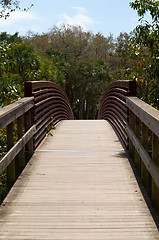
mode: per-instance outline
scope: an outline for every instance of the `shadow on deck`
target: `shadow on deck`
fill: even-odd
[[[67,239],[71,240],[79,239],[92,240],[119,239],[126,240],[159,239],[159,235],[158,230],[136,180],[126,153],[111,126],[106,120],[90,120],[84,121],[66,120],[59,123],[53,132],[53,136],[49,136],[35,153],[18,179],[0,208],[0,239],[7,240],[27,240],[36,239],[40,240]]]

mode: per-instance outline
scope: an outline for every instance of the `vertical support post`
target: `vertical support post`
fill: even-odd
[[[129,83],[128,88],[128,92],[129,90],[128,96],[136,96],[137,92],[137,85],[135,80],[131,81],[129,81],[128,85]]]
[[[29,130],[30,128],[33,124],[33,109],[29,110],[29,111],[25,113],[25,131]],[[28,143],[27,143],[26,147],[26,151],[27,151],[29,155],[26,156],[26,161],[27,159],[26,163],[30,159],[33,154],[34,148],[34,144],[33,139],[32,137]],[[25,97],[29,97],[33,96],[33,91],[32,82],[25,82],[24,87],[24,93]]]
[[[31,116],[32,118],[31,114],[31,110],[29,110],[29,111],[25,113],[25,131],[27,131],[31,128],[32,124],[32,121]],[[34,149],[33,144],[33,137],[32,137],[27,144],[27,148],[28,156],[27,161],[30,159],[33,154]]]
[[[157,137],[153,132],[152,139],[152,159],[156,166],[157,167],[159,168],[159,137]],[[157,186],[156,185],[152,179],[152,201],[155,208],[158,214],[159,214],[159,190]]]
[[[138,141],[141,141],[141,137],[140,133],[141,129],[141,123],[140,119],[136,116],[135,117],[135,123],[134,121],[135,127],[135,133],[136,137],[140,140]],[[140,176],[141,176],[141,160],[139,155],[137,151],[135,149],[135,165]]]
[[[25,166],[25,148],[23,147],[21,151],[19,153],[16,158],[16,176],[18,177],[24,168]],[[21,116],[17,119],[17,127],[18,139],[19,139],[23,136],[24,122],[24,117],[23,115]]]
[[[148,193],[149,197],[151,197],[151,186],[149,186],[149,181],[150,175],[148,171],[143,162],[141,162],[141,177],[143,184],[146,189]],[[142,135],[141,139],[142,145],[147,153],[148,153],[148,134],[149,130],[147,126],[143,123],[142,124]]]
[[[129,108],[129,126],[135,133],[135,116],[131,110]],[[134,162],[135,154],[135,149],[133,145],[133,144],[129,138],[129,151],[130,155]]]
[[[13,185],[16,180],[15,167],[15,160],[13,159],[11,163],[8,165],[7,170],[7,180],[8,188],[10,189]],[[12,148],[14,144],[13,131],[13,122],[11,123],[7,126],[7,147],[8,151]]]

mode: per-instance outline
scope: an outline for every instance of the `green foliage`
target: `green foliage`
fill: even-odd
[[[55,81],[62,86],[65,90],[70,101],[76,118],[95,118],[97,113],[99,101],[101,96],[107,85],[110,81],[110,77],[108,73],[108,68],[109,60],[114,49],[113,41],[112,37],[106,38],[100,34],[95,35],[89,32],[85,32],[79,27],[68,27],[64,26],[58,27],[54,27],[51,31],[46,34],[39,35],[31,33],[25,40],[27,43],[32,45],[41,56],[51,63],[50,67],[54,72],[54,78],[51,79]]]
[[[0,108],[23,97],[24,91],[24,81],[46,80],[55,82],[64,88],[69,99],[76,119],[96,119],[99,103],[104,91],[111,81],[121,79],[136,79],[138,87],[138,96],[152,106],[159,109],[159,80],[158,82],[159,71],[159,1],[151,0],[136,0],[129,5],[139,14],[139,24],[131,34],[121,33],[115,40],[111,34],[108,38],[99,33],[97,35],[90,32],[85,32],[79,27],[67,27],[69,26],[54,27],[50,32],[40,35],[31,33],[23,39],[19,37],[17,33],[10,35],[5,32],[0,33]],[[0,129],[0,159],[7,150],[6,143],[6,129]],[[6,192],[6,174],[4,173],[0,178],[0,191],[0,195],[4,196]],[[20,2],[12,1],[6,1],[10,5],[10,10],[14,9],[12,3],[18,4],[17,9]],[[145,20],[145,15],[148,11],[152,19],[151,23]],[[14,141],[17,137],[16,130],[16,124],[14,124]],[[0,1],[0,5],[7,3],[4,1]],[[6,16],[2,9],[1,16]],[[48,129],[53,128],[51,124]]]
[[[141,17],[140,21],[144,18],[145,14],[149,11],[152,18],[153,22],[157,22],[159,18],[159,1],[153,0],[135,0],[134,2],[130,2],[130,5],[135,11],[136,9],[139,16],[140,17]]]
[[[11,43],[7,44],[3,39],[0,45],[0,86],[1,90],[0,95],[0,105],[1,107],[13,102],[17,100],[18,98],[23,97],[23,92],[24,82],[27,81],[39,79],[41,74],[40,69],[40,58],[31,47],[28,46],[24,43]]]
[[[11,35],[6,33],[8,32],[2,32],[0,35],[0,43],[4,45],[6,44],[15,43],[15,42],[18,43],[22,42],[22,39],[18,36],[18,32],[16,32],[15,34]]]
[[[138,93],[139,97],[148,103],[157,108],[159,108],[159,84],[158,80],[159,72],[159,1],[151,0],[136,0],[135,2],[131,2],[130,5],[134,10],[136,10],[139,16],[139,24],[134,31],[134,35],[131,41],[131,56],[134,60],[136,68],[134,70],[134,75],[137,80],[138,84]],[[149,23],[145,18],[145,14],[148,12],[153,20]]]

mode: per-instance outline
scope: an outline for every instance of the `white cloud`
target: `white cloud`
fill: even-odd
[[[45,21],[40,17],[39,17],[34,13],[30,11],[27,12],[23,11],[16,10],[16,11],[11,13],[11,14],[7,19],[1,18],[0,19],[0,32],[6,32],[10,34],[15,34],[13,33],[18,32],[22,35],[24,35],[30,30],[36,32],[40,32],[41,28],[41,23]]]
[[[73,9],[77,10],[79,12],[84,14],[85,12],[86,14],[86,9],[82,7],[77,7],[79,6],[75,7],[70,7]]]
[[[91,18],[86,15],[86,9],[85,9],[81,7],[73,7],[71,8],[77,10],[77,14],[76,14],[72,16],[70,16],[64,13],[59,16],[60,20],[57,25],[58,25],[58,26],[63,24],[67,25],[80,26],[84,29],[86,29],[88,25],[92,25],[93,24],[93,20]]]
[[[16,24],[21,22],[24,21],[39,19],[32,13],[30,12],[18,11],[18,10],[16,11],[11,13],[11,15],[6,19],[2,18],[0,19],[0,23],[1,27],[6,27],[12,24]]]

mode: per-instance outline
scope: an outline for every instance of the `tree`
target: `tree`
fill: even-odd
[[[23,86],[25,81],[34,80],[39,80],[41,77],[41,73],[40,69],[41,65],[41,60],[40,58],[32,48],[28,46],[24,43],[12,43],[8,44],[3,41],[0,45],[0,90],[1,88],[0,97],[0,105],[1,107],[6,105],[17,100],[18,98],[23,96]]]
[[[159,46],[159,1],[151,0],[136,0],[130,3],[130,5],[135,11],[136,9],[139,16],[139,24],[136,28],[134,32],[134,36],[132,39],[132,56],[136,57],[136,78],[138,81],[139,97],[150,104],[154,106],[159,108],[159,84],[158,80],[159,72],[159,50],[158,52]],[[152,19],[150,23],[146,20],[145,15],[148,11]]]
[[[106,38],[100,34],[95,35],[92,33],[83,31],[81,27],[67,26],[64,25],[60,27],[54,27],[51,31],[46,34],[38,35],[31,34],[27,37],[25,41],[33,46],[43,58],[48,59],[52,61],[52,66],[56,67],[57,79],[58,83],[64,88],[70,101],[76,118],[95,118],[101,96],[106,87],[107,83],[111,80],[108,71],[108,64],[110,57],[113,48],[112,37]]]
[[[26,11],[33,6],[33,3],[30,7],[22,9],[20,6],[20,1],[14,0],[0,0],[0,9],[1,7],[0,14],[0,18],[4,17],[5,19],[10,16],[10,13],[18,9],[21,10]]]
[[[14,43],[18,43],[22,42],[22,41],[21,37],[17,36],[20,34],[17,32],[15,34],[11,35],[6,33],[8,32],[1,32],[0,37],[0,43],[4,45],[7,44]]]

